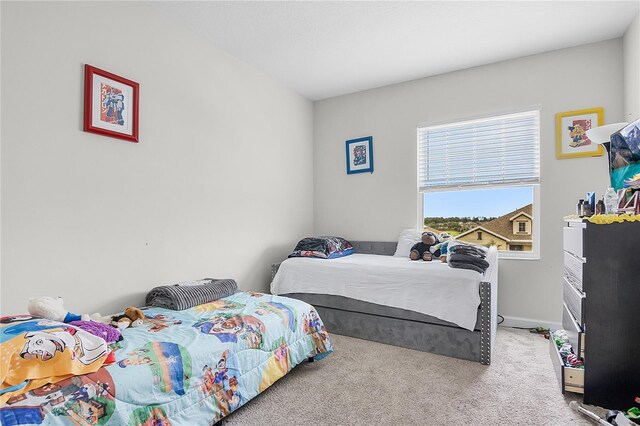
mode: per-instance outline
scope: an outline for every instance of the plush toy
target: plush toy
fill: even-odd
[[[101,319],[101,315],[96,313],[92,315],[87,314],[79,315],[71,313],[64,308],[64,302],[62,297],[55,297],[43,296],[36,298],[30,298],[28,304],[28,312],[32,315],[55,321],[67,323],[81,320],[85,321]]]
[[[445,263],[447,263],[448,249],[449,241],[445,241],[445,242],[439,244],[440,254],[440,260]]]
[[[144,313],[139,309],[135,307],[127,307],[122,315],[112,316],[111,323],[114,326],[120,329],[124,329],[130,327],[137,327],[142,325],[145,317]]]
[[[109,324],[105,324],[100,322],[90,321],[79,321],[73,321],[68,324],[73,325],[86,331],[89,333],[102,338],[109,344],[119,341],[123,339],[121,333],[119,329]]]
[[[438,238],[434,233],[430,232],[423,232],[422,236],[421,241],[413,246],[410,251],[410,260],[417,260],[421,259],[425,261],[432,261],[433,256],[438,257],[441,255],[440,250],[436,246],[439,242]]]
[[[439,234],[438,238],[440,242],[446,242],[450,240],[452,235],[447,232],[443,232]]]

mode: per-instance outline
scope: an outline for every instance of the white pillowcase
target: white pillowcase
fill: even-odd
[[[404,229],[401,233],[399,237],[396,251],[394,256],[399,257],[409,257],[410,252],[411,248],[417,243],[421,241],[422,232],[415,229]]]

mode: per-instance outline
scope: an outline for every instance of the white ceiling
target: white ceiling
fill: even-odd
[[[267,74],[311,100],[317,100],[509,59],[618,37],[622,36],[639,9],[640,0],[628,1],[441,1],[310,1],[152,1],[152,6],[209,40],[216,45]],[[575,67],[589,66],[587,58]]]

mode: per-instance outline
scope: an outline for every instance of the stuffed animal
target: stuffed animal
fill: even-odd
[[[30,298],[28,304],[28,312],[32,315],[55,321],[67,323],[81,320],[86,321],[92,320],[97,320],[102,317],[100,314],[96,313],[90,316],[89,314],[78,315],[70,312],[64,308],[64,302],[62,297],[55,297],[44,296],[36,298]]]
[[[130,327],[137,327],[142,325],[145,317],[144,313],[139,309],[135,307],[127,307],[122,315],[112,316],[111,325],[112,325],[120,329],[124,329]]]
[[[84,330],[93,335],[103,338],[108,344],[113,343],[119,341],[123,339],[120,330],[112,325],[94,321],[79,321],[73,321],[68,324],[75,326]]]
[[[417,260],[421,259],[425,261],[432,261],[433,256],[438,257],[441,255],[440,250],[436,246],[439,242],[438,238],[434,233],[430,232],[423,232],[421,239],[421,241],[413,246],[410,251],[410,260]]]
[[[446,242],[450,240],[451,238],[451,234],[445,231],[439,234],[438,238],[440,242]]]
[[[440,254],[440,260],[445,263],[447,263],[448,249],[449,241],[445,241],[445,242],[439,244]]]

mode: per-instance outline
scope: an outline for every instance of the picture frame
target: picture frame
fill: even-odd
[[[84,118],[84,131],[121,139],[136,143],[139,143],[139,84],[133,81],[90,65],[85,64]]]
[[[373,173],[374,168],[373,163],[373,145],[372,147],[373,140],[372,136],[349,140],[346,141],[346,156],[347,174],[363,173],[366,172]]]
[[[556,114],[556,159],[576,158],[596,156],[602,156],[605,152],[603,146],[592,142],[586,135],[586,131],[604,124],[604,107],[594,108],[563,112]]]

